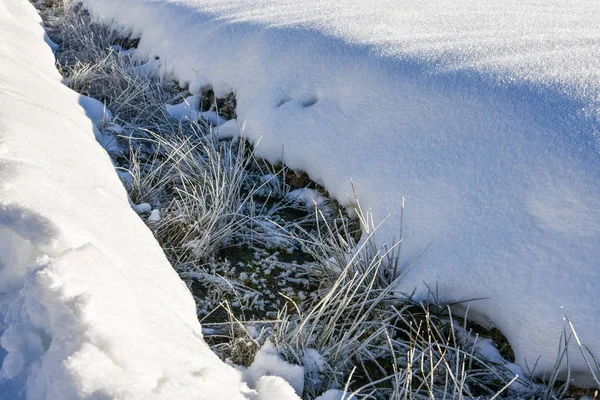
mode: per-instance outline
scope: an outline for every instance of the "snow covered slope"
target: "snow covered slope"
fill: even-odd
[[[489,1],[472,0],[438,1],[385,0],[375,3],[362,0],[186,0],[82,0],[98,20],[117,24],[141,39],[138,55],[147,56],[163,70],[173,71],[182,84],[189,83],[194,95],[212,85],[217,95],[236,92],[239,119],[251,139],[263,137],[257,152],[273,161],[283,159],[290,167],[306,171],[340,200],[346,203],[352,178],[363,206],[372,208],[376,220],[393,215],[377,235],[381,243],[397,238],[401,198],[406,197],[403,253],[407,265],[432,243],[423,260],[408,272],[399,290],[425,292],[424,283],[436,287],[443,300],[487,299],[471,302],[471,311],[485,315],[508,336],[521,366],[526,361],[532,366],[540,355],[539,373],[552,367],[563,326],[563,305],[587,346],[600,355],[600,317],[597,306],[600,271],[600,38],[600,5],[597,0]],[[579,354],[572,353],[575,368],[585,369]]]
[[[62,84],[50,47],[45,42],[41,21],[32,5],[26,0],[3,0],[0,6],[0,187],[0,399],[113,399],[258,399],[263,398],[243,383],[239,372],[221,362],[204,343],[191,294],[171,267],[151,234],[129,205],[126,193],[106,153],[95,139],[92,124],[79,104],[80,97]],[[273,387],[289,386],[279,378],[270,377],[256,385],[267,393],[275,393]]]

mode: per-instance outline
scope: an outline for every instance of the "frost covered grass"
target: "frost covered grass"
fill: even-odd
[[[299,252],[300,243],[291,232],[311,221],[310,212],[286,196],[290,188],[277,184],[281,191],[273,187],[278,180],[276,175],[265,174],[244,140],[219,141],[209,134],[202,135],[195,126],[192,135],[175,135],[168,138],[154,136],[156,151],[143,165],[140,161],[139,151],[132,152],[128,168],[122,170],[134,204],[145,204],[143,215],[174,266],[188,283],[196,298],[199,315],[215,317],[212,309],[227,299],[237,311],[254,317],[254,313],[273,316],[282,299],[274,298],[278,291],[293,296],[303,296],[309,285],[309,268],[296,260],[292,262],[293,254]],[[296,213],[293,224],[286,220],[292,210]],[[311,257],[305,256],[301,261],[309,261]],[[290,281],[295,288],[285,287]]]
[[[343,390],[342,398],[545,398],[569,398],[569,384],[557,384],[567,353],[563,345],[555,369],[545,382],[534,382],[522,376],[517,377],[518,367],[501,357],[491,340],[478,335],[465,319],[454,316],[451,307],[438,304],[434,290],[424,303],[400,297],[393,291],[402,276],[399,266],[402,259],[401,241],[388,248],[378,248],[370,237],[377,228],[368,212],[354,198],[353,220],[315,187],[307,188],[290,183],[294,173],[281,166],[270,166],[255,156],[252,146],[242,139],[221,139],[213,132],[210,123],[201,119],[175,120],[165,107],[183,101],[188,93],[168,76],[155,76],[151,61],[135,58],[135,40],[123,38],[109,28],[91,23],[84,10],[69,1],[42,11],[53,39],[60,45],[56,61],[70,88],[103,102],[107,111],[97,127],[103,137],[110,138],[107,146],[136,211],[146,221],[171,262],[194,295],[207,341],[217,353],[239,365],[251,366],[257,353],[269,339],[288,363],[304,366],[304,398],[312,399],[331,389]],[[224,101],[207,96],[208,102]],[[224,118],[234,115],[229,109]],[[565,332],[565,342],[572,333]]]
[[[399,299],[394,293],[397,278],[390,281],[388,274],[400,256],[398,246],[388,250],[375,251],[367,239],[361,248],[328,246],[320,258],[321,264],[341,270],[333,282],[322,295],[319,301],[311,307],[295,304],[296,312],[290,313],[283,309],[272,334],[288,360],[305,366],[308,372],[304,390],[311,398],[328,389],[346,387],[351,396],[383,398],[461,398],[488,397],[498,395],[517,379],[512,371],[490,362],[478,351],[477,340],[465,327],[456,327],[449,308],[427,303],[414,303],[407,299]],[[344,264],[336,265],[334,260],[346,260]],[[366,215],[361,215],[360,221],[367,221]]]
[[[332,280],[325,284],[316,302],[288,303],[281,311],[273,327],[271,339],[289,362],[305,366],[305,397],[315,398],[326,390],[344,388],[347,397],[396,399],[467,398],[556,399],[579,398],[585,394],[597,399],[597,389],[583,390],[570,386],[569,342],[577,341],[579,350],[591,361],[588,366],[595,380],[599,369],[595,359],[577,340],[577,335],[567,316],[554,370],[541,380],[532,380],[527,376],[535,376],[535,364],[526,373],[513,362],[515,357],[500,331],[490,332],[468,321],[468,313],[453,313],[457,304],[447,305],[438,301],[436,291],[432,288],[427,298],[418,302],[394,292],[402,275],[393,275],[402,259],[401,240],[389,248],[376,248],[368,235],[357,246],[351,234],[352,230],[347,226],[326,230],[330,236],[312,237],[312,253],[324,280],[327,275]],[[353,207],[363,231],[372,234],[376,229],[368,212],[364,212],[357,201]]]

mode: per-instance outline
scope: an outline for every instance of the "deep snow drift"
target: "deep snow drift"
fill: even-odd
[[[374,4],[365,1],[267,0],[260,1],[182,0],[163,2],[140,0],[83,0],[93,16],[104,23],[115,23],[142,40],[136,55],[150,59],[163,73],[170,71],[197,96],[211,86],[218,97],[236,92],[238,121],[251,139],[263,138],[256,152],[272,161],[283,159],[288,166],[305,171],[339,200],[347,203],[352,178],[363,207],[372,209],[376,221],[392,215],[376,236],[381,243],[397,239],[400,207],[403,195],[406,201],[403,254],[407,266],[431,243],[423,259],[405,275],[399,290],[425,294],[425,283],[435,288],[443,301],[486,298],[471,302],[470,311],[485,315],[508,336],[520,364],[539,362],[537,373],[551,368],[563,329],[563,305],[584,343],[600,355],[600,321],[596,304],[600,274],[600,165],[598,133],[600,129],[600,30],[597,0],[528,2],[463,0],[443,3],[435,1],[385,1]],[[576,369],[585,369],[581,356],[574,350],[571,360]]]
[[[26,0],[4,0],[0,7],[0,189],[0,399],[77,399],[81,398],[178,399],[236,399],[297,398],[291,386],[280,378],[254,375],[253,391],[242,380],[242,374],[219,360],[204,343],[192,296],[170,265],[150,232],[129,205],[126,193],[104,149],[96,142],[92,123],[78,103],[84,104],[91,117],[97,114],[99,102],[83,98],[63,85],[50,48],[45,42],[41,21],[32,5]]]

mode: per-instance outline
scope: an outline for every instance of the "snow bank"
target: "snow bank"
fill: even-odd
[[[233,90],[237,98],[239,122],[252,140],[263,136],[257,152],[274,162],[282,158],[290,167],[306,171],[335,197],[346,204],[352,178],[363,206],[372,209],[376,220],[392,215],[377,237],[381,243],[397,238],[401,198],[406,197],[403,254],[407,266],[433,241],[423,260],[407,273],[399,289],[408,293],[416,286],[420,295],[426,292],[423,282],[435,287],[443,300],[487,299],[472,302],[470,310],[488,317],[510,340],[520,365],[538,363],[538,373],[552,367],[563,326],[562,305],[575,323],[582,341],[600,355],[600,323],[596,303],[600,270],[600,159],[599,155],[600,109],[600,30],[597,0],[527,2],[463,0],[449,2],[384,0],[375,4],[361,0],[326,1],[314,0],[186,0],[158,1],[136,0],[82,0],[96,18],[106,23],[115,22],[141,40],[137,55],[154,59],[158,55],[161,70],[173,71],[182,84],[189,83],[193,96],[211,86],[219,97]],[[586,369],[577,351],[570,358],[576,369]]]
[[[96,141],[92,123],[78,103],[82,102],[93,115],[94,102],[80,97],[62,85],[51,50],[45,42],[40,18],[27,0],[7,0],[0,3],[0,182],[0,395],[4,399],[119,399],[259,399],[264,397],[242,382],[241,373],[221,362],[203,341],[192,297],[171,267],[150,232],[130,207],[126,193],[106,153]],[[263,387],[283,386],[280,378],[264,378]]]

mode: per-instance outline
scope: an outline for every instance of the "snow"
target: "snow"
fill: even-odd
[[[160,211],[159,209],[153,209],[147,219],[148,222],[156,223],[160,221],[161,220]]]
[[[364,209],[371,209],[377,222],[392,214],[375,238],[381,243],[397,240],[401,200],[405,198],[403,258],[407,266],[432,242],[423,259],[405,275],[398,290],[409,294],[416,286],[419,297],[426,295],[426,284],[435,288],[441,300],[454,301],[484,298],[470,303],[470,313],[485,317],[508,337],[521,367],[538,361],[538,373],[552,368],[563,327],[562,305],[578,330],[580,339],[595,353],[600,355],[600,323],[596,306],[600,253],[600,57],[599,6],[597,0],[500,1],[458,0],[450,2],[382,0],[375,5],[361,0],[322,1],[318,0],[173,0],[166,2],[143,0],[82,0],[100,22],[120,24],[125,32],[141,38],[136,57],[149,59],[162,73],[170,72],[197,97],[210,87],[219,96],[236,93],[238,122],[247,138],[261,141],[256,153],[274,162],[282,160],[292,168],[305,171],[339,201],[348,205],[352,179]],[[572,349],[570,363],[577,371],[586,369],[577,349]]]
[[[284,397],[286,383],[275,377],[259,379],[258,391],[247,388],[240,372],[222,362],[205,344],[192,297],[169,263],[148,229],[130,206],[127,195],[106,152],[96,140],[95,123],[105,115],[102,104],[77,95],[62,84],[39,17],[27,0],[4,0],[0,5],[0,194],[0,397],[8,399],[73,399],[96,398],[161,399],[254,399],[269,398],[261,390],[279,390]]]
[[[178,104],[173,105],[169,104],[166,104],[166,109],[170,116],[179,120],[196,120],[203,118],[215,127],[219,127],[227,122],[224,118],[220,117],[215,111],[200,111],[201,97],[197,96],[189,96]],[[237,134],[237,130],[235,134]]]
[[[287,393],[286,387],[289,387],[296,396],[301,396],[304,388],[304,370],[302,366],[290,364],[282,359],[279,355],[276,346],[271,342],[268,339],[262,346],[256,354],[252,364],[243,373],[244,379],[250,386],[260,388],[261,385],[267,385],[267,381],[263,381],[264,377],[269,377],[268,386],[274,386],[275,384],[271,378],[278,377],[284,378],[277,386],[283,393]],[[274,396],[273,399],[277,399],[282,397]]]
[[[139,214],[143,214],[150,213],[152,210],[152,206],[148,203],[142,203],[138,204],[131,204],[132,208],[135,212]]]
[[[293,201],[294,203],[302,206],[306,209],[310,209],[316,206],[321,207],[325,205],[327,199],[323,196],[318,193],[315,189],[301,188],[303,189],[297,189],[290,192],[286,195],[286,199]]]
[[[348,393],[340,390],[331,389],[323,393],[323,394],[316,398],[316,400],[353,400],[356,398]]]
[[[257,389],[260,394],[259,400],[299,399],[294,390],[287,382],[275,376],[262,376],[257,383]]]
[[[112,118],[112,114],[103,103],[93,98],[87,96],[81,95],[79,99],[79,104],[84,110],[86,115],[94,124],[94,132],[96,139],[106,151],[114,151],[118,150],[117,143],[111,135],[101,132],[98,125],[104,125],[108,124],[108,120]]]
[[[237,122],[234,118],[233,120],[223,121],[219,121],[223,123],[221,123],[213,129],[213,133],[220,139],[227,139],[235,137],[240,134],[240,127]]]

